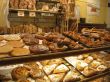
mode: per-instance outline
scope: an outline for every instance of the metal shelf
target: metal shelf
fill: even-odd
[[[24,56],[16,57],[12,57],[4,58],[0,59],[0,66],[10,65],[13,64],[17,64],[26,62],[39,61],[49,59],[61,58],[66,57],[78,55],[86,53],[90,53],[100,51],[106,50],[110,50],[110,46],[106,47],[92,48],[88,49],[76,50],[69,51],[54,53],[41,54],[33,55]]]

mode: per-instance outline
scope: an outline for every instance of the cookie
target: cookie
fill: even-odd
[[[20,56],[29,55],[30,53],[29,49],[23,48],[13,48],[15,49],[11,52],[11,56]]]

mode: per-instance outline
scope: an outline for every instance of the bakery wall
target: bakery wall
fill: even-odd
[[[94,24],[102,24],[106,23],[106,22],[107,14],[106,16],[107,12],[107,8],[108,0],[99,0],[101,1],[100,4],[101,6],[100,11],[100,15],[96,16],[87,16],[87,0],[76,0],[76,5],[79,6],[80,10],[80,18],[86,18],[86,22],[87,24],[88,22],[87,21],[89,21]]]

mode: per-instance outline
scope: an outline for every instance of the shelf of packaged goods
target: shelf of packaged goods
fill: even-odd
[[[39,10],[35,10],[23,9],[14,9],[10,8],[9,11],[10,12],[17,13],[19,11],[23,11],[28,13],[29,12],[33,12],[40,13],[44,13],[57,14],[63,14],[63,13],[51,11],[45,11]]]
[[[53,0],[54,1],[50,0],[38,0],[38,2],[42,2],[51,3],[60,3],[60,2],[56,0],[57,1]]]
[[[110,46],[107,47],[93,48],[88,49],[76,50],[62,52],[52,53],[43,54],[31,55],[25,56],[15,57],[1,58],[0,61],[0,66],[2,66],[16,64],[27,62],[38,61],[49,59],[61,58],[66,57],[78,55],[87,53],[91,53],[99,51],[108,50],[110,50]]]

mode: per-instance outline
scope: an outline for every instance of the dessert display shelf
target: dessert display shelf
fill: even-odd
[[[105,47],[93,48],[78,50],[74,50],[61,52],[53,53],[41,54],[33,55],[21,56],[17,57],[13,57],[1,58],[0,61],[0,66],[2,66],[14,64],[22,63],[27,62],[38,61],[50,59],[60,58],[72,56],[78,55],[82,54],[95,52],[107,50],[110,50],[110,46]]]

